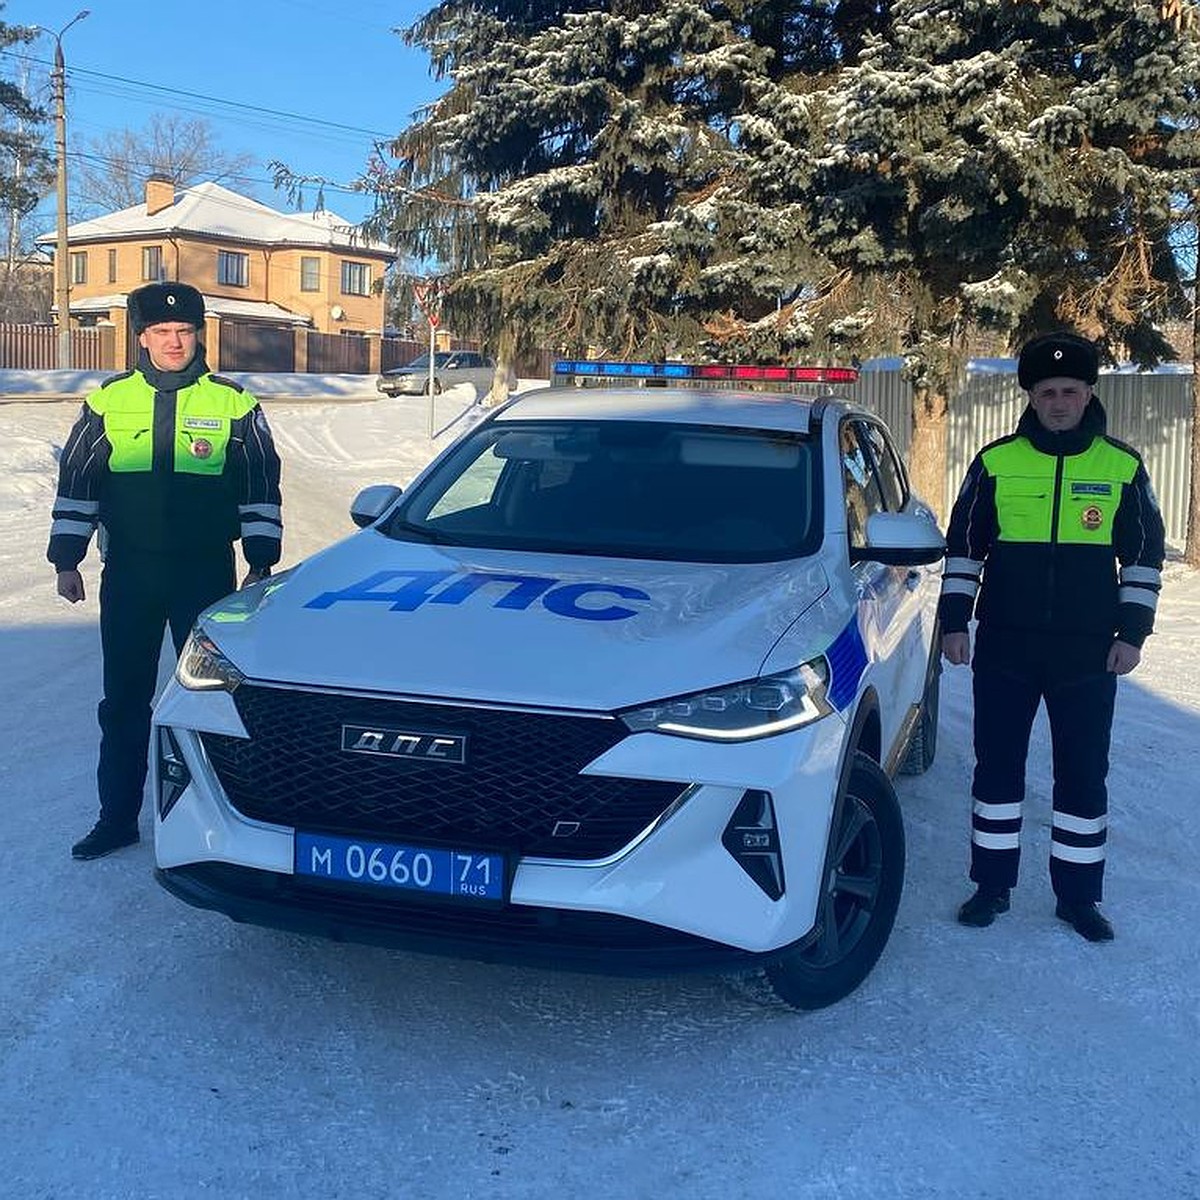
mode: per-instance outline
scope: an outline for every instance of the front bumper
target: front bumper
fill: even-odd
[[[234,808],[206,754],[201,732],[246,736],[236,708],[227,692],[192,693],[172,682],[155,712],[156,729],[169,729],[191,777],[164,819],[156,804],[155,840],[159,882],[183,900],[239,920],[347,940],[374,942],[479,958],[631,971],[722,967],[757,962],[803,942],[813,929],[824,869],[826,847],[846,727],[838,715],[774,738],[724,745],[652,733],[630,734],[590,763],[583,774],[639,780],[688,780],[686,797],[616,853],[599,860],[568,860],[526,855],[515,863],[509,904],[487,909],[378,888],[331,884],[293,875],[294,828],[249,818]],[[773,900],[722,844],[722,835],[748,788],[772,795],[786,886],[783,895]],[[156,798],[163,784],[156,754],[151,770]]]
[[[475,960],[627,975],[654,975],[690,971],[738,971],[760,966],[775,954],[756,954],[623,916],[511,904],[495,911],[429,902],[399,902],[375,889],[352,889],[310,884],[291,875],[220,863],[207,862],[155,870],[156,879],[167,891],[194,907],[223,913],[236,921],[345,942],[362,943]]]
[[[377,380],[377,390],[386,395],[392,396],[401,395],[415,395],[423,393],[427,380],[423,378],[419,379],[415,377],[403,377],[401,378],[381,379]]]

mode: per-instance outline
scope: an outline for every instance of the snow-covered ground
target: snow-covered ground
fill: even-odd
[[[768,1003],[746,982],[716,976],[629,980],[492,966],[326,942],[246,926],[186,907],[154,885],[150,842],[91,864],[71,861],[68,848],[94,818],[95,709],[99,688],[96,560],[84,564],[90,599],[75,608],[57,599],[44,553],[56,462],[75,404],[0,403],[0,712],[6,732],[0,749],[0,1195],[16,1200],[221,1197],[419,1200],[566,1197],[833,1200],[940,1197],[979,1200],[1192,1200],[1200,1195],[1200,657],[1200,576],[1177,563],[1168,568],[1158,627],[1138,672],[1121,683],[1114,743],[1107,908],[1118,934],[1112,945],[1088,945],[1055,918],[1048,880],[1049,758],[1044,721],[1032,753],[1025,867],[1012,912],[984,931],[957,926],[953,910],[965,895],[970,761],[969,672],[946,673],[938,760],[926,776],[898,781],[910,839],[907,884],[893,939],[867,984],[838,1007],[805,1016]],[[361,484],[406,481],[469,417],[469,396],[440,396],[431,444],[426,400],[267,405],[284,461],[285,561],[294,561],[350,529],[347,506]]]

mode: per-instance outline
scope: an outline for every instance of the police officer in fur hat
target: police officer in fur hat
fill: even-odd
[[[91,831],[71,848],[75,859],[93,859],[139,841],[138,820],[146,777],[152,703],[164,630],[168,626],[178,654],[199,611],[236,588],[233,542],[239,539],[249,569],[242,586],[260,581],[279,560],[281,544],[280,466],[266,418],[255,398],[235,383],[209,373],[199,335],[204,327],[204,299],[195,288],[181,283],[156,283],[137,289],[128,298],[129,319],[140,348],[137,368],[111,378],[87,397],[62,453],[47,556],[57,572],[57,593],[74,604],[86,598],[79,566],[98,527],[101,535],[100,627],[103,662],[103,697],[98,708],[101,737],[98,772],[99,818]]]
[[[1113,926],[1100,911],[1106,847],[1108,755],[1117,679],[1137,667],[1143,642],[1152,629],[1164,552],[1164,527],[1146,471],[1136,450],[1106,435],[1106,414],[1093,391],[1100,363],[1095,345],[1071,333],[1057,332],[1030,341],[1020,352],[1017,377],[1029,400],[1014,433],[985,447],[973,460],[952,511],[939,612],[944,657],[952,664],[973,664],[975,770],[972,789],[971,878],[978,890],[958,909],[960,923],[983,928],[1010,908],[1010,892],[1017,882],[1028,744],[1036,710],[1045,702],[1052,737],[1054,767],[1050,873],[1058,917],[1088,941],[1111,941]],[[973,662],[968,628],[973,615],[977,620]]]

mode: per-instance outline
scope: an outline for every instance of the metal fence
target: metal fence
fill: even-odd
[[[1192,372],[1152,374],[1104,373],[1095,389],[1107,413],[1109,434],[1131,445],[1141,454],[1161,505],[1169,543],[1181,547],[1186,539],[1192,429]],[[962,479],[975,454],[986,444],[1013,431],[1026,404],[1026,393],[1019,387],[1015,373],[970,373],[964,390],[950,401],[944,509],[948,514]],[[866,371],[860,376],[857,400],[884,418],[894,434],[898,449],[907,457],[911,441],[911,388],[897,371]]]

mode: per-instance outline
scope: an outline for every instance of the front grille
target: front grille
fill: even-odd
[[[242,684],[233,697],[250,739],[201,733],[203,746],[231,803],[247,817],[273,823],[366,837],[508,851],[520,854],[580,860],[601,858],[620,850],[677,799],[686,784],[579,775],[581,769],[626,736],[626,728],[613,717],[595,718],[438,704]],[[342,749],[342,725],[466,737],[466,762],[461,764],[347,752]]]

